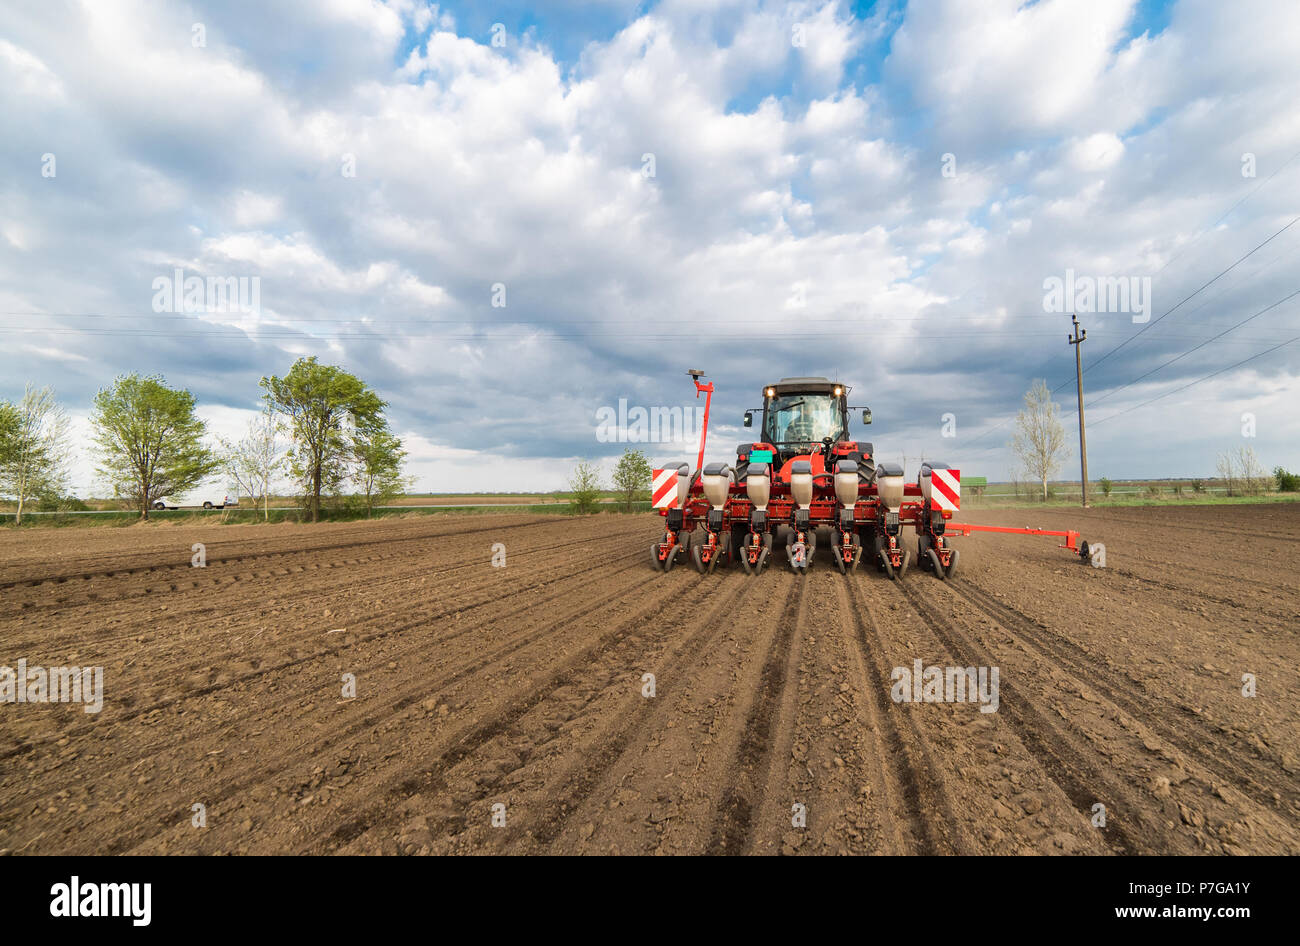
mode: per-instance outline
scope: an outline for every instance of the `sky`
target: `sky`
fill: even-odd
[[[1300,62],[1300,5],[1291,0],[981,0],[858,3],[582,0],[433,4],[410,0],[152,3],[21,0],[0,9],[0,399],[20,397],[25,384],[52,385],[75,422],[74,490],[101,492],[87,442],[91,398],[121,373],[157,374],[194,392],[212,435],[237,438],[259,406],[259,381],[309,354],[358,374],[386,400],[418,491],[554,490],[582,459],[609,467],[631,445],[659,465],[696,456],[696,431],[658,431],[660,443],[600,421],[619,408],[696,408],[688,367],[715,383],[708,457],[727,460],[750,434],[740,424],[766,384],[785,376],[822,375],[847,383],[875,422],[852,432],[914,475],[921,457],[1001,480],[1017,468],[1008,444],[1025,390],[1040,377],[1054,390],[1072,449],[1060,475],[1078,477],[1071,310],[1080,311],[1090,477],[1212,476],[1217,454],[1250,445],[1266,468],[1300,466],[1300,274]],[[240,306],[216,297],[206,281],[245,288]],[[177,273],[201,283],[192,300],[172,291]]]

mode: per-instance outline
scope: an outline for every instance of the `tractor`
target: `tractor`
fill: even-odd
[[[902,578],[912,563],[942,579],[951,578],[958,567],[959,551],[949,545],[948,533],[967,535],[976,530],[1067,536],[1066,547],[1088,559],[1087,543],[1077,548],[1078,533],[1030,529],[1011,529],[950,523],[960,504],[960,471],[933,460],[921,465],[916,483],[906,483],[901,465],[876,460],[873,444],[853,437],[849,420],[860,412],[864,426],[873,421],[869,407],[849,407],[849,385],[821,377],[792,377],[764,387],[762,407],[745,411],[744,426],[756,430],[753,440],[737,445],[734,462],[703,462],[708,416],[707,402],[699,458],[694,473],[685,461],[654,470],[651,501],[666,521],[662,537],[651,545],[652,566],[663,573],[688,559],[704,574],[739,563],[747,574],[758,574],[778,559],[799,574],[812,568],[820,545],[828,543],[830,557],[841,573],[856,571],[864,560],[892,579]],[[697,392],[712,396],[713,384],[700,383],[701,371],[691,370]],[[907,544],[901,533],[905,525],[914,529],[915,543]]]

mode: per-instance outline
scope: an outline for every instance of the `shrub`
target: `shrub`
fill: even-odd
[[[1108,477],[1103,477],[1097,482],[1104,496],[1108,498],[1111,494],[1113,487],[1113,483]]]
[[[577,514],[588,514],[598,511],[601,488],[599,469],[594,463],[580,462],[569,479],[570,491],[571,511]]]

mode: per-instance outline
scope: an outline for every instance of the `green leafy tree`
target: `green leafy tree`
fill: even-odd
[[[598,509],[601,489],[599,469],[597,465],[586,462],[580,462],[569,479],[571,510],[578,514],[595,513]]]
[[[68,451],[68,417],[56,401],[53,389],[48,387],[38,389],[28,384],[21,402],[10,407],[13,423],[6,446],[0,448],[0,493],[14,498],[16,505],[16,523],[21,524],[24,509],[35,498],[61,497],[66,487]]]
[[[204,446],[205,425],[195,412],[195,397],[187,390],[169,388],[161,377],[119,376],[112,387],[100,390],[93,400],[92,424],[99,462],[96,472],[110,484],[115,496],[125,498],[138,508],[145,520],[155,499],[188,491],[221,466],[219,458]]]
[[[354,469],[352,479],[364,501],[367,518],[371,517],[375,505],[382,505],[405,492],[409,482],[401,473],[407,453],[402,448],[401,440],[392,433],[386,421],[381,418],[357,428],[353,436]]]
[[[292,472],[303,486],[312,523],[319,521],[322,492],[336,493],[346,476],[353,453],[353,432],[362,427],[378,423],[386,403],[360,379],[339,367],[318,364],[315,356],[299,358],[284,377],[264,377],[260,383],[269,408],[286,416],[293,445],[288,455]]]
[[[637,494],[650,489],[652,477],[652,469],[650,463],[640,450],[628,448],[618,462],[613,472],[612,478],[614,489],[623,495],[626,510],[630,511]]]
[[[1104,496],[1109,498],[1113,489],[1113,483],[1108,477],[1103,477],[1097,482]]]
[[[8,400],[0,400],[0,469],[9,464],[16,452],[19,423],[17,410]]]
[[[1278,491],[1283,492],[1291,492],[1300,491],[1300,475],[1294,474],[1289,472],[1282,467],[1280,466],[1274,468],[1274,475]]]

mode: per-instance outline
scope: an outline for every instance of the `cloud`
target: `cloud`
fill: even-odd
[[[862,20],[841,2],[504,5],[491,17],[471,6],[339,1],[298,9],[245,2],[183,6],[77,3],[0,11],[0,311],[0,333],[33,381],[55,384],[74,411],[123,371],[159,372],[194,391],[214,421],[256,409],[259,379],[310,353],[359,373],[387,399],[422,489],[459,490],[522,479],[553,490],[577,457],[611,458],[620,448],[595,439],[596,411],[623,398],[646,407],[694,404],[684,368],[703,366],[718,383],[712,444],[721,457],[744,432],[732,428],[765,382],[786,374],[836,374],[875,410],[872,437],[883,455],[936,456],[997,477],[1008,470],[1005,422],[1033,377],[1069,381],[1073,357],[1062,338],[1069,316],[1042,312],[1043,279],[1066,274],[1152,276],[1157,316],[1287,222],[1300,198],[1300,116],[1290,103],[1300,76],[1300,14],[1289,2],[1263,3],[1249,15],[1206,0],[1179,0],[1160,33],[1145,30],[1133,0],[962,3],[918,0]],[[1207,473],[1256,391],[1261,456],[1295,466],[1300,423],[1278,405],[1296,389],[1296,353],[1287,348],[1255,363],[1245,387],[1213,383],[1099,426],[1089,454],[1094,473]],[[1087,375],[1089,396],[1099,398],[1293,289],[1300,224]],[[1284,307],[1106,400],[1100,418],[1296,334],[1296,307]],[[176,271],[208,277],[259,277],[261,308],[255,316],[153,312],[151,282]],[[1138,330],[1127,313],[1088,315],[1087,365]],[[940,439],[941,415],[958,414],[958,438]],[[13,397],[26,378],[6,372],[0,395]],[[679,445],[651,445],[658,461],[684,454]],[[57,176],[42,176],[44,154],[57,156]],[[505,24],[506,45],[492,46],[490,27]],[[1254,155],[1257,177],[1242,177],[1244,154]]]

